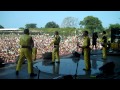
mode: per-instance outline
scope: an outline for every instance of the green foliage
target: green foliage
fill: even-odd
[[[25,30],[23,29],[25,28],[21,27],[18,29]]]
[[[60,36],[63,36],[61,37],[66,38],[68,36],[75,36],[76,35],[81,36],[82,32],[86,30],[89,32],[90,35],[91,33],[89,29],[79,28],[75,29],[77,28],[30,28],[31,33],[32,32],[36,32],[37,33],[38,31],[38,35],[40,33],[41,34],[45,34],[54,35],[54,32],[57,31],[59,32]]]
[[[52,21],[50,22],[48,22],[45,26],[45,28],[59,28],[59,25]]]
[[[41,34],[46,34],[53,35],[55,31],[58,31],[61,36],[66,36],[64,37],[69,36],[75,35],[75,30],[77,29],[73,28],[36,28],[34,29],[30,28],[30,30],[34,32],[34,31],[37,32],[41,32]],[[78,34],[78,33],[77,32],[77,34]]]
[[[37,28],[36,24],[37,26],[37,24],[31,23],[32,24],[27,24],[26,23],[25,28]]]
[[[94,30],[100,30],[98,31],[103,30],[102,22],[96,17],[91,16],[87,16],[87,18],[86,16],[82,22],[81,20],[79,24],[81,27],[85,27],[83,28],[88,29],[92,32],[94,32]]]
[[[120,29],[120,24],[116,23],[118,24],[110,24],[109,29]]]
[[[4,28],[1,24],[0,27],[0,28]]]
[[[107,29],[105,30],[108,37],[110,38],[111,36],[111,30],[109,29]]]

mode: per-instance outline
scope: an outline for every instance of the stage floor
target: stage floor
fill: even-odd
[[[92,60],[91,61],[91,71],[84,71],[83,68],[85,68],[84,60],[82,59],[75,59],[71,58],[68,58],[64,59],[60,59],[60,63],[51,64],[51,61],[49,60],[43,60],[35,64],[34,63],[34,68],[38,68],[40,71],[47,73],[62,75],[91,75],[95,74],[100,73],[99,69],[104,63],[105,62],[94,60],[96,59]]]
[[[95,77],[97,72],[99,75],[100,70],[99,72],[99,67],[100,67],[104,64],[108,62],[114,62],[115,64],[115,70],[114,68],[115,74],[109,77],[105,77],[102,79],[120,79],[120,56],[107,56],[107,60],[102,60],[101,57],[102,57],[101,50],[98,51],[94,50],[96,51],[92,51],[92,53],[90,57],[91,61],[91,71],[87,72],[86,73],[83,69],[85,65],[84,62],[83,57],[81,54],[80,60],[73,60],[71,57],[71,55],[68,55],[60,58],[61,61],[60,64],[55,63],[55,65],[50,64],[50,62],[43,62],[43,60],[41,59],[37,59],[39,60],[34,61],[33,65],[34,67],[34,73],[38,74],[37,76],[33,78],[32,79],[59,79],[59,76],[73,75],[77,74],[78,75],[78,79],[98,79],[96,78]],[[18,77],[15,74],[15,72],[16,64],[5,65],[5,67],[0,68],[0,79],[30,79],[28,72],[27,66],[27,62],[24,64],[23,64]],[[39,75],[38,72],[38,71],[40,70],[41,71]],[[39,70],[36,68],[37,65],[39,69]]]

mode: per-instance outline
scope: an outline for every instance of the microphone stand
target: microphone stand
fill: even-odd
[[[77,63],[76,72],[74,76],[75,78],[76,79],[77,79],[77,75],[78,65],[78,61]]]
[[[77,73],[79,60],[81,58],[76,58],[74,59],[78,59],[77,63],[76,72],[74,76],[76,80],[77,78]],[[76,37],[77,39],[77,44],[76,42],[77,46],[77,53],[78,51],[78,36]]]
[[[80,57],[75,57],[72,59],[74,63],[78,63],[77,64],[75,72],[75,75],[72,76],[76,79],[77,79],[77,74],[78,70],[77,72],[78,68]]]
[[[39,80],[40,71],[37,65],[36,67],[38,70],[38,78]]]

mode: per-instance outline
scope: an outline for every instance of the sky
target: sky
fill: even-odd
[[[104,28],[110,27],[109,26],[110,24],[114,24],[119,23],[120,25],[120,11],[0,11],[0,25],[1,25],[5,28],[17,28],[24,27],[25,29],[25,25],[28,24],[33,23],[37,24],[37,26],[38,28],[43,27],[45,26],[47,22],[49,22],[53,21],[60,26],[61,26],[62,22],[65,19],[63,18],[69,17],[73,17],[78,18],[79,21],[82,21],[85,17],[89,16],[93,16],[99,18],[99,21],[100,19]]]

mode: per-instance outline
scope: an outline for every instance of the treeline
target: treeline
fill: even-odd
[[[39,32],[43,34],[43,33],[47,33],[51,35],[53,34],[53,32],[57,30],[62,35],[77,35],[81,33],[82,31],[87,30],[91,36],[93,32],[101,33],[103,30],[107,30],[106,31],[109,37],[111,33],[110,34],[110,30],[114,28],[119,29],[120,29],[120,24],[116,23],[117,24],[110,24],[109,27],[105,28],[103,27],[102,22],[99,18],[92,16],[85,16],[87,17],[83,18],[83,20],[79,21],[78,18],[72,17],[68,17],[64,18],[61,24],[62,25],[58,25],[56,22],[52,21],[47,22],[44,27],[38,27],[36,23],[30,23],[25,25],[25,26],[19,28],[22,30],[26,29],[24,28],[28,28],[32,31],[30,32],[36,32],[40,33]],[[4,28],[4,26],[0,25],[0,28]]]

